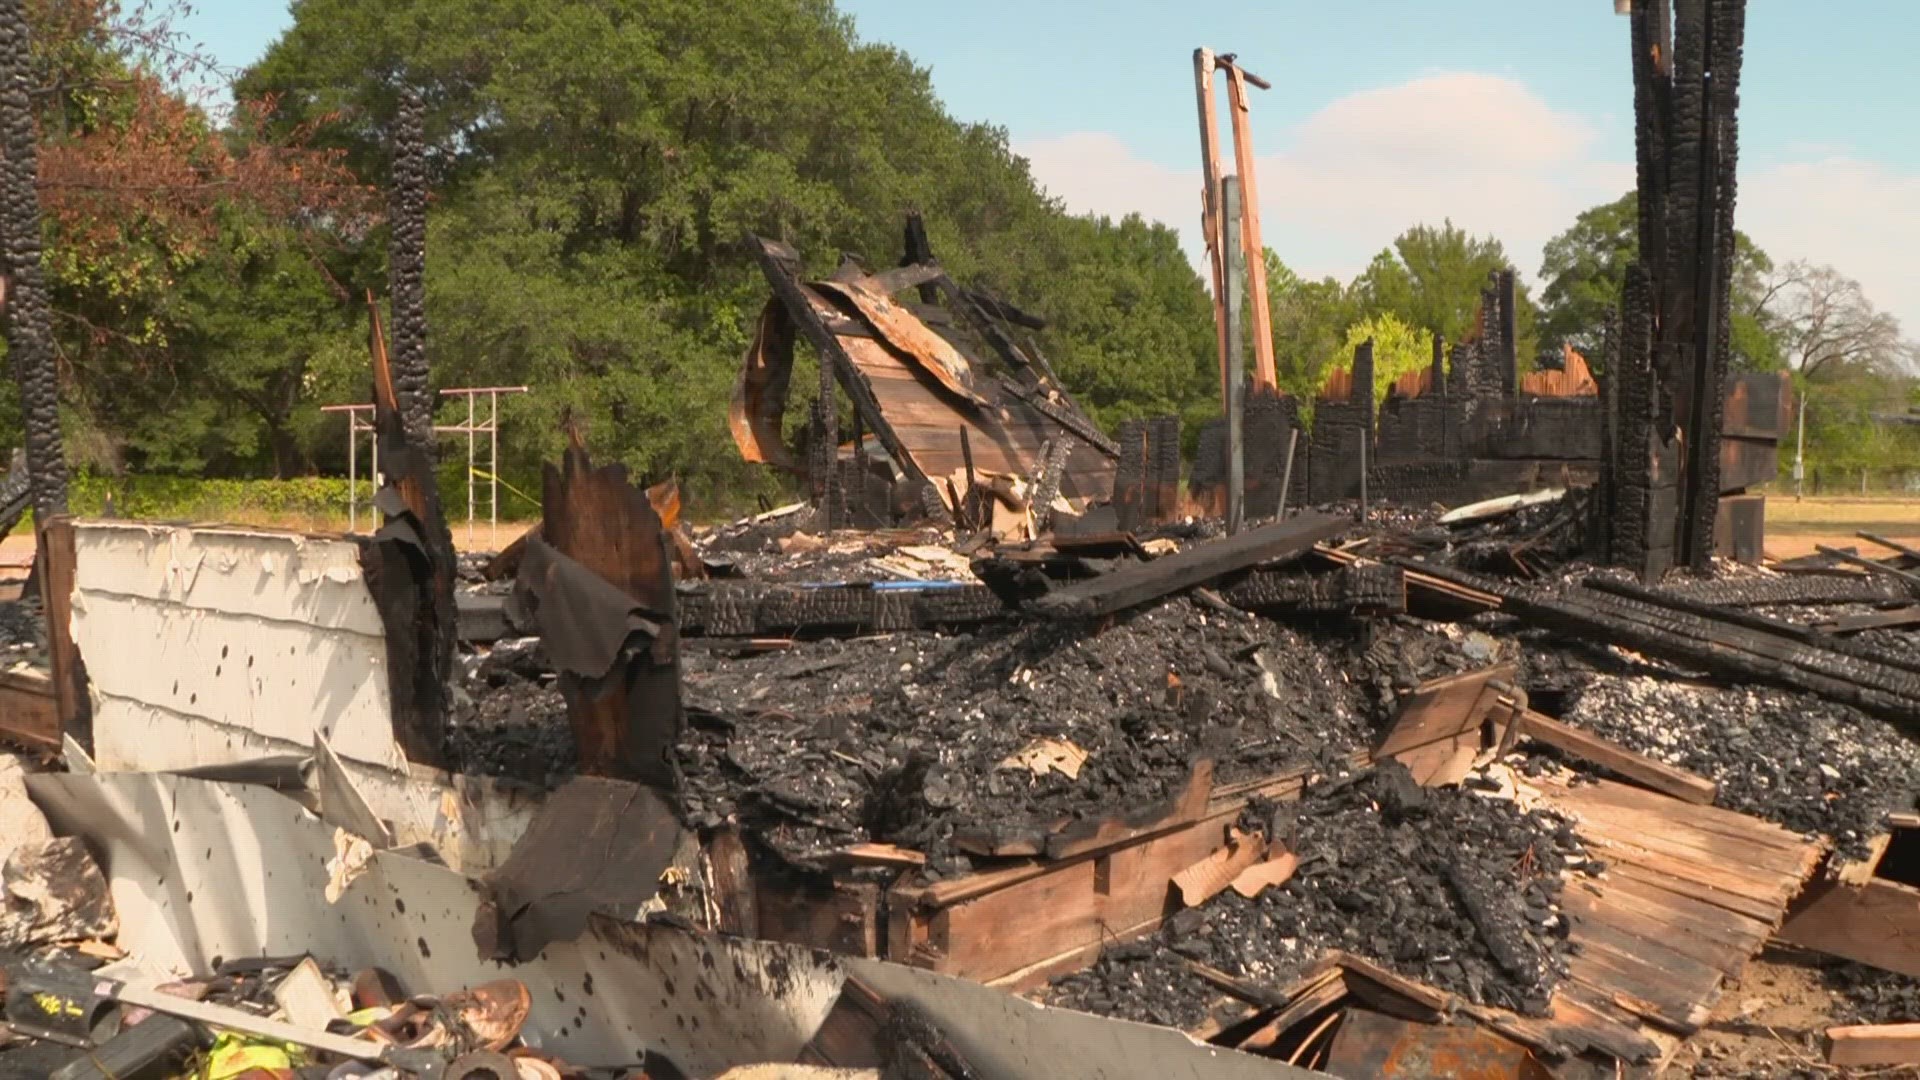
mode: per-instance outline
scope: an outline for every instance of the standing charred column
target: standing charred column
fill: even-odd
[[[1719,491],[1719,449],[1727,365],[1735,188],[1737,91],[1744,30],[1745,0],[1635,0],[1632,16],[1640,254],[1623,292],[1613,459],[1608,463],[1606,504],[1611,506],[1604,546],[1611,560],[1654,577],[1678,562],[1704,570],[1712,556]]]
[[[430,448],[434,445],[433,408],[426,352],[426,319],[424,305],[424,278],[427,188],[424,163],[423,104],[417,90],[406,86],[401,92],[392,135],[392,167],[389,219],[391,233],[389,254],[392,319],[392,371],[402,419],[409,439],[417,446]]]
[[[369,294],[375,430],[383,485],[374,502],[386,518],[381,530],[362,544],[361,564],[386,632],[389,682],[395,738],[410,761],[437,766],[445,761],[444,733],[452,698],[457,631],[454,588],[457,566],[451,534],[442,509],[435,472],[436,451],[425,344],[424,290],[425,186],[420,102],[412,91],[403,91],[400,109],[390,135],[393,147],[390,267],[393,321],[392,351],[381,334],[377,305]]]
[[[41,256],[41,223],[37,190],[37,135],[30,94],[30,33],[23,0],[0,0],[0,273],[0,306],[4,307],[8,351],[20,392],[32,505],[40,524],[67,511],[68,470],[63,453],[58,397],[58,381],[50,319],[50,307]]]

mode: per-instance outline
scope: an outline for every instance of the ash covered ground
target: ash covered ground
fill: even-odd
[[[0,602],[0,668],[23,662],[41,666],[46,664],[46,626],[41,606],[37,600]]]
[[[1109,948],[1091,968],[1055,982],[1050,999],[1071,1008],[1191,1029],[1221,995],[1186,964],[1195,961],[1277,991],[1331,949],[1347,951],[1480,1003],[1539,1014],[1565,969],[1567,922],[1557,909],[1564,874],[1601,869],[1586,858],[1569,824],[1558,817],[1464,789],[1420,790],[1398,765],[1316,784],[1297,805],[1275,807],[1268,829],[1301,860],[1293,879],[1250,900],[1230,890],[1169,920],[1156,935]]]
[[[703,827],[736,818],[779,852],[795,859],[859,840],[880,840],[925,851],[936,875],[970,868],[956,835],[1005,840],[1033,836],[1071,820],[1114,815],[1178,796],[1200,757],[1212,758],[1221,784],[1261,776],[1369,744],[1404,692],[1426,680],[1485,664],[1495,644],[1481,636],[1404,620],[1328,621],[1298,628],[1177,598],[1105,626],[1032,621],[964,634],[914,633],[801,643],[786,652],[741,658],[689,650],[682,660],[690,727],[681,752],[689,822]],[[449,735],[454,757],[469,769],[549,784],[572,772],[572,743],[563,702],[543,673],[537,646],[501,648],[474,666],[467,707]],[[1088,755],[1077,776],[1002,766],[1011,756],[1046,738],[1070,743]]]
[[[1568,721],[1653,757],[1704,775],[1720,784],[1716,804],[1770,820],[1801,833],[1830,835],[1840,852],[1859,852],[1866,839],[1880,830],[1888,813],[1912,808],[1920,771],[1920,750],[1889,723],[1810,694],[1760,686],[1711,686],[1672,681],[1648,674],[1596,674],[1572,695]]]

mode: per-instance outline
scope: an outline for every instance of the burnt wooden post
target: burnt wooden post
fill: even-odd
[[[1714,553],[1714,532],[1720,492],[1719,455],[1730,344],[1724,329],[1729,319],[1737,154],[1737,104],[1746,0],[1641,0],[1632,9],[1632,54],[1635,95],[1640,254],[1623,291],[1622,331],[1612,379],[1618,386],[1612,458],[1606,471],[1606,548],[1610,558],[1651,578],[1678,562],[1703,570]]]
[[[418,446],[408,434],[375,303],[368,295],[374,389],[375,435],[386,483],[374,500],[387,522],[373,537],[359,538],[361,566],[385,630],[395,739],[410,761],[437,766],[445,761],[444,741],[458,632],[454,588],[457,565],[451,535],[443,514],[433,466],[432,445]]]

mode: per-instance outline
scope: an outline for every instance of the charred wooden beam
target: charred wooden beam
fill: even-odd
[[[1563,595],[1421,564],[1422,571],[1500,597],[1502,612],[1585,643],[1618,645],[1724,677],[1756,681],[1812,693],[1880,715],[1904,730],[1920,734],[1920,675],[1885,663],[1854,656],[1825,647],[1586,589]]]
[[[863,413],[866,424],[881,441],[896,464],[916,485],[930,482],[887,419],[865,377],[814,308],[796,272],[797,256],[787,246],[749,234],[745,241],[793,324],[797,326],[856,406]]]
[[[1374,616],[1405,612],[1407,601],[1406,573],[1399,567],[1375,562],[1341,568],[1329,573],[1306,574],[1281,571],[1253,571],[1221,592],[1224,599],[1233,606],[1270,616],[1355,615]]]
[[[1207,542],[1151,562],[1129,565],[1106,575],[1053,591],[1035,604],[1038,611],[1055,618],[1097,617],[1138,605],[1260,565],[1305,553],[1315,545],[1352,527],[1348,519],[1318,513],[1302,515],[1228,537]]]
[[[433,444],[418,445],[408,431],[394,373],[389,362],[377,307],[369,294],[375,437],[378,444],[385,484],[374,499],[386,522],[372,537],[359,538],[361,566],[384,628],[395,738],[409,760],[435,766],[443,764],[445,727],[450,707],[459,624],[453,589],[458,568],[451,533],[443,514],[434,469]]]

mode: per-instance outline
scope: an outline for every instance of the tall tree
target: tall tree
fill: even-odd
[[[1370,315],[1390,313],[1412,326],[1441,334],[1450,342],[1462,341],[1474,328],[1482,292],[1494,271],[1514,268],[1497,238],[1472,236],[1446,219],[1440,228],[1419,224],[1397,236],[1392,247],[1379,253],[1352,286],[1364,311]],[[1531,363],[1537,348],[1534,307],[1525,287],[1517,288],[1516,315],[1520,362]]]
[[[1344,367],[1350,364],[1354,349],[1370,340],[1373,344],[1374,390],[1376,401],[1384,399],[1393,383],[1402,376],[1428,368],[1432,362],[1433,336],[1429,330],[1411,327],[1389,311],[1363,319],[1349,327],[1340,355],[1332,358],[1331,364]]]
[[[1354,292],[1330,276],[1317,281],[1302,278],[1269,249],[1265,252],[1270,309],[1278,382],[1283,390],[1306,405],[1312,402],[1325,382],[1328,370],[1351,363],[1351,348],[1343,349],[1349,325],[1360,315]]]
[[[1778,309],[1775,318],[1778,336],[1790,367],[1808,382],[1829,381],[1851,375],[1893,376],[1910,374],[1917,355],[1914,343],[1904,340],[1898,318],[1875,307],[1859,283],[1829,266],[1797,261],[1787,265],[1767,283]]]

